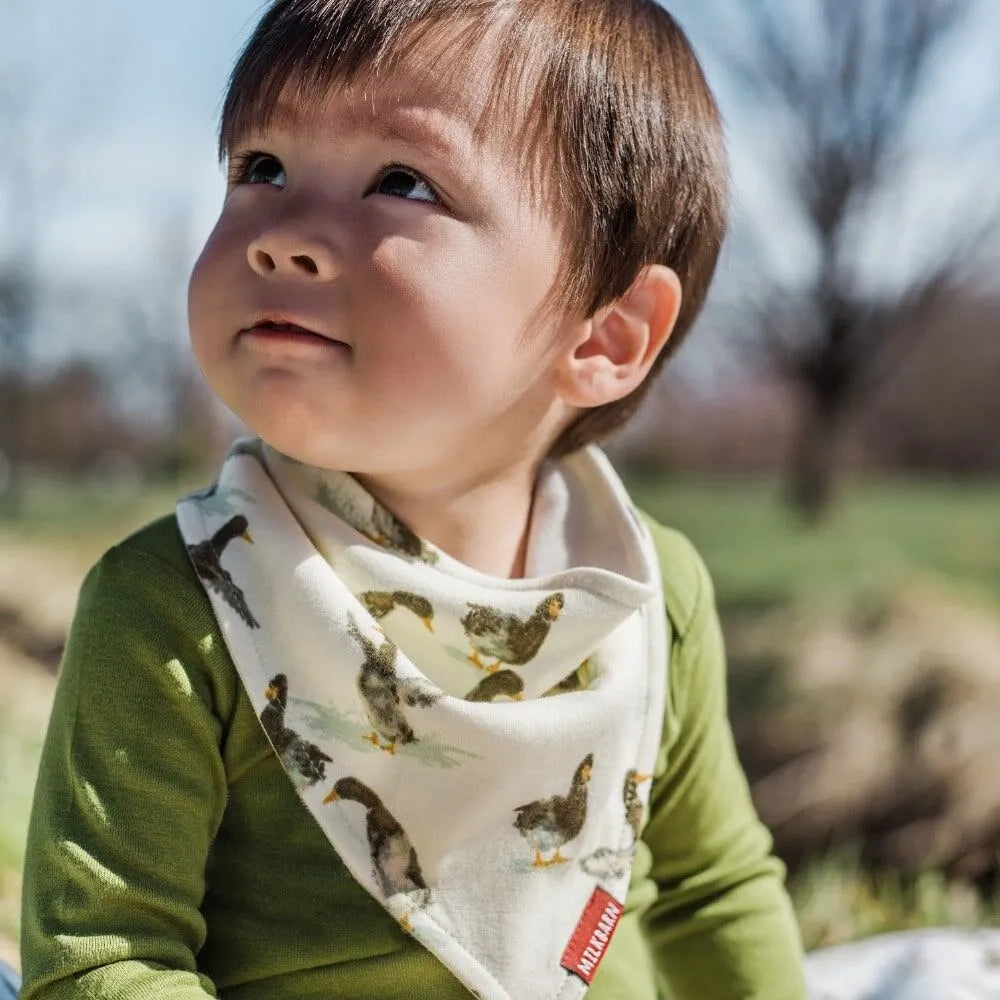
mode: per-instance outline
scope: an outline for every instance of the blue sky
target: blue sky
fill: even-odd
[[[34,78],[30,92],[38,125],[31,137],[35,191],[34,232],[40,261],[75,280],[147,281],[159,273],[160,294],[182,296],[185,271],[215,219],[224,185],[215,158],[215,127],[226,76],[262,5],[248,0],[181,0],[137,3],[126,0],[35,0],[4,16],[13,45],[0,39],[0,80]],[[1000,1],[986,0],[980,21],[958,44],[948,73],[927,105],[940,139],[919,167],[912,183],[953,188],[982,164],[963,149],[966,138],[948,131],[963,118],[959,107],[980,100],[988,85],[982,75],[997,68],[988,53],[1000,34]],[[738,212],[775,212],[775,193],[769,186],[766,126],[740,105],[739,95],[728,91],[709,58],[706,65],[731,125]],[[720,1],[678,0],[670,5],[700,50],[711,26],[697,19]],[[0,257],[11,253],[10,222],[27,201],[22,190],[0,195]],[[800,252],[792,225],[776,251],[793,265]]]

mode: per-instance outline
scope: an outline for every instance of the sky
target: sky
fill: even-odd
[[[0,259],[21,251],[12,247],[11,232],[30,216],[35,258],[44,272],[69,280],[151,284],[156,296],[179,303],[187,273],[219,210],[224,184],[215,155],[215,129],[227,75],[262,6],[254,0],[178,0],[150,3],[127,0],[34,0],[29,5],[0,1],[0,85],[0,106],[30,102],[32,126],[7,148],[28,150],[17,181],[0,195]],[[955,108],[973,102],[992,86],[983,77],[997,68],[988,53],[1000,34],[1000,1],[985,0],[981,20],[959,41],[947,74],[926,108],[939,137],[910,182],[944,191],[929,203],[948,212],[947,191],[968,186],[982,165],[981,155],[964,150],[969,137],[949,131],[965,118]],[[706,67],[730,126],[737,213],[762,213],[782,229],[783,237],[775,243],[778,266],[794,268],[802,253],[792,220],[786,220],[768,160],[768,123],[746,106],[708,55]],[[669,5],[701,52],[710,49],[709,38],[720,26],[706,21],[706,11],[720,9],[720,0],[678,0]],[[68,346],[51,344],[52,352]]]

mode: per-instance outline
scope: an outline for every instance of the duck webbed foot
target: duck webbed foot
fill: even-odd
[[[532,867],[541,868],[549,866],[550,862],[546,860],[542,857],[540,852],[536,849],[534,852],[534,858],[532,863]]]
[[[492,664],[486,665],[484,669],[485,669],[487,673],[492,674],[498,672],[502,665],[502,661],[498,659]]]
[[[467,660],[479,669],[486,671],[488,671],[487,665],[483,663],[477,650],[473,650],[467,657]]]
[[[370,733],[366,734],[362,737],[365,741],[372,743],[373,745],[381,748],[381,741],[376,733],[373,729]]]
[[[546,863],[549,866],[570,862],[571,859],[562,855],[558,849],[554,854]]]

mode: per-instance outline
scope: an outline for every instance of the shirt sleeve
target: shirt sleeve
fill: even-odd
[[[204,597],[193,582],[154,556],[118,547],[107,553],[86,578],[68,640],[42,754],[29,826],[22,899],[22,1000],[140,1000],[204,1000],[217,995],[214,983],[197,971],[196,958],[207,929],[199,909],[204,894],[206,860],[226,802],[226,778],[220,748],[224,728],[214,708],[214,693],[197,624],[205,621]]]
[[[710,578],[702,560],[684,539],[687,559],[694,558],[691,610],[685,621],[675,622],[664,750],[650,796],[650,817],[642,837],[651,854],[650,875],[658,892],[642,918],[659,980],[671,1000],[803,1000],[806,996],[799,931],[784,885],[785,868],[772,852],[772,838],[758,818],[736,752],[726,710],[726,673],[724,647]]]

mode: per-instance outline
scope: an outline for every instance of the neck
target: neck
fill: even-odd
[[[374,497],[404,522],[419,536],[466,565],[489,575],[506,578],[521,578],[524,574],[528,531],[537,462],[523,462],[504,470],[461,482],[453,481],[414,490],[412,481],[397,483],[390,479],[359,474],[354,475]]]

